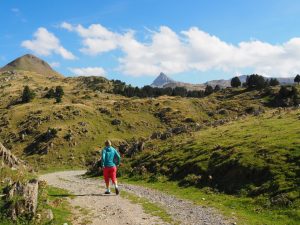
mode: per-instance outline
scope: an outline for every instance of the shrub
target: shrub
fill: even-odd
[[[272,86],[276,86],[280,84],[278,80],[275,78],[271,78],[269,81],[269,85]]]
[[[241,82],[239,78],[240,77],[235,77],[231,79],[231,87],[236,87],[234,88],[241,86]]]
[[[261,89],[267,86],[268,84],[268,83],[263,76],[255,74],[249,76],[247,76],[246,80],[246,84],[248,88],[253,89]]]
[[[34,100],[35,94],[32,90],[30,90],[29,86],[25,86],[22,94],[22,101],[23,103],[27,103],[31,101],[33,98]]]
[[[299,86],[300,80],[300,75],[298,73],[294,79],[294,81],[296,84],[297,82]]]
[[[205,89],[205,95],[209,95],[213,93],[214,90],[212,86],[208,85],[207,85]]]

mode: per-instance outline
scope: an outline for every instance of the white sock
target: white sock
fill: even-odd
[[[118,186],[119,185],[115,184],[115,188],[118,188]]]

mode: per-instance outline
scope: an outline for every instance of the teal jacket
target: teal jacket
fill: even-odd
[[[102,167],[112,167],[116,166],[120,164],[120,155],[117,151],[116,149],[111,146],[107,147],[105,147],[102,151],[102,157],[101,159]]]

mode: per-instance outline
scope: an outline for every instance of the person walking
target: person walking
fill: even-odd
[[[117,166],[119,166],[121,157],[120,156],[116,149],[111,146],[111,141],[106,139],[105,143],[105,147],[102,151],[102,155],[101,162],[103,170],[104,180],[105,180],[106,188],[105,194],[110,194],[110,179],[111,179],[114,186],[116,195],[119,195],[119,190],[117,182]]]

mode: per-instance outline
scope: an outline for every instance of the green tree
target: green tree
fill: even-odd
[[[64,94],[64,91],[62,87],[61,86],[57,86],[55,90],[55,95],[56,103],[58,103],[62,102],[62,98]]]
[[[240,77],[235,77],[231,79],[231,87],[235,87],[234,88],[241,86],[241,82],[239,78]]]
[[[64,94],[64,91],[62,87],[61,86],[57,86],[55,92],[55,97],[61,97],[61,99]]]
[[[208,85],[207,85],[205,89],[205,95],[209,95],[213,93],[214,90],[212,86]]]
[[[271,78],[269,81],[269,85],[272,86],[278,86],[280,84],[278,80],[275,78]]]
[[[294,79],[294,81],[296,84],[297,82],[299,86],[300,80],[300,75],[298,74],[297,74]]]
[[[34,100],[35,94],[32,90],[30,90],[29,86],[25,86],[23,90],[22,97],[22,101],[23,103],[27,103],[31,101],[33,98]]]
[[[261,89],[267,86],[268,84],[263,76],[255,74],[249,76],[247,76],[246,83],[247,87],[253,89]]]
[[[286,98],[290,96],[290,92],[288,88],[285,86],[281,86],[280,90],[279,91],[279,96],[282,98]]]
[[[53,98],[57,95],[56,94],[53,88],[52,88],[46,93],[45,97],[48,98]]]
[[[221,89],[220,85],[216,85],[214,89],[214,92],[220,91]]]

